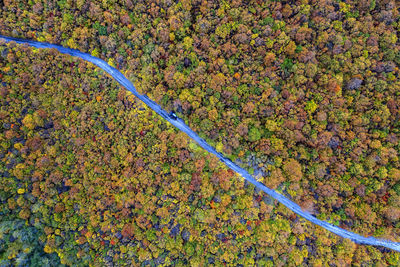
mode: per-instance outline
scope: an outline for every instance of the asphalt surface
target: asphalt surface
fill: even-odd
[[[218,152],[203,139],[198,136],[181,118],[172,115],[165,111],[155,102],[144,95],[139,94],[134,86],[121,72],[107,64],[105,61],[86,53],[81,52],[77,50],[63,47],[58,45],[23,39],[8,37],[0,35],[0,40],[3,39],[7,42],[13,41],[19,44],[25,44],[37,48],[52,48],[56,49],[61,53],[66,54],[83,59],[96,65],[108,73],[125,88],[131,92],[153,110],[177,128],[186,134],[203,148],[209,152],[215,155],[228,167],[240,175],[249,182],[281,203],[298,215],[315,224],[320,226],[333,233],[341,237],[351,239],[354,243],[377,246],[382,246],[400,252],[400,243],[373,237],[365,237],[318,219],[307,212],[302,210],[299,205],[295,203],[281,194],[267,187],[263,184],[259,182],[245,170]]]

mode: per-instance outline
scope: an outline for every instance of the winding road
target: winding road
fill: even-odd
[[[260,183],[245,170],[225,157],[196,134],[189,126],[184,123],[183,119],[172,116],[147,96],[139,94],[134,86],[121,72],[107,64],[105,61],[86,53],[81,52],[77,50],[63,47],[58,45],[35,41],[8,37],[0,35],[0,40],[3,39],[7,42],[13,41],[19,44],[25,44],[37,48],[45,48],[56,49],[61,53],[77,57],[94,64],[108,73],[124,87],[131,92],[153,110],[177,128],[185,133],[207,151],[215,155],[228,167],[240,175],[249,182],[281,203],[298,215],[315,224],[320,226],[333,233],[341,237],[351,239],[354,243],[377,246],[382,246],[400,252],[400,243],[373,237],[365,237],[318,219],[309,213],[302,210],[300,206],[284,196]]]

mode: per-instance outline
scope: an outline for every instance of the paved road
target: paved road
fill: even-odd
[[[153,110],[177,128],[185,133],[207,151],[215,155],[228,167],[243,177],[249,182],[275,199],[300,216],[313,223],[320,226],[333,233],[344,238],[351,239],[354,243],[378,246],[382,246],[400,252],[400,243],[372,237],[364,237],[350,231],[341,228],[316,218],[309,213],[304,211],[295,203],[284,196],[260,183],[245,170],[218,152],[204,140],[197,135],[181,118],[176,118],[172,116],[164,110],[156,103],[144,95],[139,94],[134,86],[121,72],[107,64],[106,62],[89,54],[84,53],[77,50],[67,48],[57,45],[29,40],[20,39],[2,36],[0,34],[0,39],[3,38],[8,42],[13,41],[20,44],[26,44],[38,48],[54,48],[62,53],[77,57],[90,62],[98,66],[108,73],[124,87],[131,92]]]

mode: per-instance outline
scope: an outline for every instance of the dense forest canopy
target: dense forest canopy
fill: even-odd
[[[2,82],[0,104],[1,131],[0,164],[1,178],[0,262],[2,266],[15,265],[56,266],[60,264],[77,266],[92,265],[136,265],[140,263],[162,265],[219,265],[236,263],[246,265],[322,264],[335,261],[337,265],[369,263],[375,260],[393,262],[398,261],[398,255],[385,249],[356,245],[349,240],[340,238],[300,218],[225,168],[216,158],[203,150],[145,106],[132,95],[121,89],[99,69],[90,64],[59,54],[54,50],[38,50],[11,44],[0,44],[0,77]]]
[[[342,1],[338,0],[310,1],[189,1],[74,1],[70,0],[14,1],[0,1],[0,34],[50,42],[81,50],[102,58],[122,71],[139,89],[165,108],[184,118],[192,128],[225,155],[242,164],[262,182],[290,197],[304,209],[320,218],[365,236],[372,235],[400,242],[400,111],[400,34],[400,6],[398,2],[387,0]],[[155,115],[129,99],[99,70],[82,62],[52,53],[4,45],[0,48],[2,121],[11,118],[1,128],[3,148],[2,169],[7,169],[8,157],[17,158],[10,150],[22,150],[16,138],[41,136],[48,116],[54,116],[60,127],[52,142],[62,142],[51,151],[44,152],[44,140],[38,140],[20,145],[38,147],[29,160],[21,158],[23,164],[2,181],[4,189],[10,183],[16,183],[10,193],[4,192],[2,202],[14,195],[16,204],[8,203],[12,218],[20,206],[23,215],[15,218],[29,220],[29,202],[18,201],[21,175],[26,186],[42,182],[30,174],[51,168],[50,173],[42,173],[43,182],[56,185],[38,193],[51,215],[57,203],[58,187],[70,187],[61,183],[64,176],[75,175],[74,183],[84,177],[79,197],[92,204],[85,206],[81,218],[90,218],[90,207],[97,207],[95,197],[102,197],[112,206],[128,197],[117,199],[110,197],[122,188],[130,188],[130,177],[137,177],[137,184],[147,183],[144,189],[175,185],[192,187],[178,203],[191,207],[190,196],[211,184],[213,175],[223,168],[208,156],[181,140],[187,140]],[[218,250],[224,242],[216,240],[215,250],[203,245],[217,263],[241,262],[246,265],[248,259],[259,261],[258,254],[271,255],[273,263],[297,263],[292,258],[301,247],[325,244],[324,252],[302,254],[307,265],[319,258],[327,262],[338,258],[339,249],[327,246],[327,233],[303,223],[309,244],[297,245],[300,237],[287,231],[286,241],[295,235],[290,244],[278,243],[294,252],[285,257],[276,243],[268,244],[273,250],[241,252],[225,247]],[[395,264],[391,257],[398,257],[375,248],[345,248],[347,263],[359,264],[378,260],[383,263]],[[242,186],[221,186],[218,179],[207,196],[212,199],[216,190],[223,190],[230,198],[235,195],[256,199],[264,196]],[[266,209],[275,217],[280,211],[283,221],[292,227],[299,221],[278,205]],[[81,249],[83,262],[93,260],[100,248],[84,243]],[[77,262],[68,247],[57,252],[54,241],[44,249],[74,258],[60,258],[65,263]],[[54,167],[35,163],[42,158],[42,153],[58,164],[58,174],[50,177]],[[131,255],[142,255],[139,261],[159,258],[145,246]],[[252,227],[239,249],[256,244],[256,231]],[[224,169],[224,179],[240,184],[241,179]],[[157,166],[172,176],[166,179],[153,177],[152,171],[158,173]],[[38,100],[24,99],[25,90],[35,90]],[[196,261],[197,245],[191,244],[194,253],[181,262]],[[156,191],[143,193],[148,200],[158,197]],[[61,239],[70,244],[76,236],[70,233]],[[182,259],[176,251],[167,257],[172,261]],[[196,171],[184,170],[195,163],[202,162]],[[114,154],[98,168],[107,151]],[[138,164],[149,172],[137,171],[131,164]],[[108,220],[102,215],[93,208],[98,220]],[[60,216],[69,217],[65,203]],[[101,261],[125,253],[95,258]],[[81,156],[83,167],[73,167]],[[333,244],[347,241],[332,237]],[[230,257],[220,258],[227,251],[233,251]],[[56,64],[45,57],[59,57]],[[16,168],[20,162],[15,159],[10,168]],[[85,236],[96,232],[84,228]],[[89,201],[84,195],[89,193],[94,199]],[[124,172],[135,172],[122,179]],[[133,218],[131,210],[125,218]],[[32,109],[23,114],[23,107]]]

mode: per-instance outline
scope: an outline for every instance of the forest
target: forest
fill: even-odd
[[[60,266],[158,265],[195,266],[214,265],[219,266],[236,264],[265,266],[282,265],[323,265],[334,262],[337,266],[370,264],[376,261],[394,265],[399,261],[399,254],[387,249],[358,245],[347,239],[342,239],[300,218],[223,166],[216,157],[206,152],[146,107],[130,93],[122,89],[100,69],[82,61],[59,53],[54,50],[39,50],[4,42],[0,47],[0,70],[1,86],[0,117],[3,122],[0,133],[0,171],[3,177],[0,181],[1,218],[0,229],[0,266]]]
[[[241,164],[266,185],[289,197],[318,218],[363,235],[400,241],[400,69],[400,4],[393,0],[203,1],[198,0],[162,1],[5,0],[0,2],[0,34],[49,42],[80,50],[101,58],[122,71],[135,85],[138,90],[188,122],[191,128],[230,159]],[[297,265],[397,265],[399,255],[381,248],[357,246],[308,223],[256,190],[170,126],[92,65],[49,51],[30,49],[2,43],[0,55],[0,129],[1,213],[0,256],[5,265],[38,261],[41,265],[61,263],[67,265],[121,265],[129,259],[133,264],[168,265]],[[29,242],[23,241],[24,232],[29,232]]]

